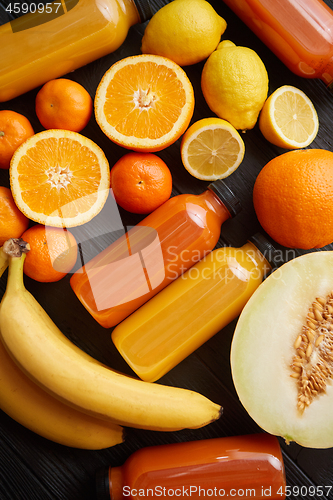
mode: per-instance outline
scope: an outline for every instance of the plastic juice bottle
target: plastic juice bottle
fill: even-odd
[[[244,498],[248,496],[257,500],[261,499],[280,500],[285,498],[286,483],[285,470],[280,446],[277,437],[264,433],[243,436],[216,438],[154,446],[143,448],[135,452],[128,458],[123,466],[107,468],[96,473],[96,490],[98,500],[119,500],[125,498],[188,497],[195,498]]]
[[[94,318],[104,327],[115,326],[203,257],[214,248],[219,238],[222,224],[240,211],[240,203],[223,181],[218,180],[208,186],[207,190],[200,195],[182,194],[171,198],[137,225],[86,264],[73,275],[70,281],[72,287],[78,298]]]
[[[262,235],[256,235],[241,248],[225,247],[216,249],[172,283],[114,329],[112,333],[112,340],[123,357],[140,378],[147,381],[155,381],[165,374],[240,314],[247,301],[260,284],[265,276],[272,268],[273,260],[278,255],[273,246]]]
[[[301,77],[310,78],[318,78],[322,80],[331,88],[333,81],[333,11],[321,0],[223,0],[260,39],[273,51],[290,70]]]
[[[45,83],[50,80],[59,77],[114,51],[124,42],[130,26],[144,21],[151,17],[151,12],[148,0],[57,0],[46,5],[35,2],[36,12],[27,14],[0,27],[1,62],[0,67],[0,103],[9,100]],[[20,3],[16,5],[29,6],[29,4]]]

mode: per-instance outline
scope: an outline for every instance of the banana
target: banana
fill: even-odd
[[[13,252],[4,248],[9,254],[9,271],[6,291],[0,305],[0,334],[3,342],[14,360],[29,377],[55,396],[72,406],[82,411],[121,425],[137,428],[164,431],[174,431],[186,428],[199,428],[219,418],[222,408],[197,392],[143,381],[115,371],[99,362],[73,344],[58,328],[36,300],[24,287],[23,274],[24,252],[20,257],[12,256]],[[9,243],[9,248],[14,243],[10,241],[3,244]]]
[[[85,449],[96,450],[110,447],[123,442],[123,429],[118,425],[99,419],[78,411],[54,398],[33,382],[22,372],[11,358],[0,341],[0,408],[17,422],[39,435],[53,441],[66,446]],[[0,278],[8,264],[7,257],[0,247]]]
[[[1,246],[0,249],[0,278],[8,266],[8,256],[3,251]]]

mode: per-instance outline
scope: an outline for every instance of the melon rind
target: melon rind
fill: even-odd
[[[329,448],[333,446],[333,392],[332,381],[328,381],[326,393],[316,396],[308,407],[302,413],[297,410],[297,381],[290,376],[292,358],[295,353],[294,342],[301,331],[308,311],[316,297],[324,296],[333,291],[333,251],[320,251],[303,255],[288,262],[272,273],[258,288],[247,303],[240,316],[236,326],[231,348],[231,365],[233,381],[239,398],[244,407],[256,423],[267,432],[285,438],[287,442],[294,441],[305,447],[316,448]]]

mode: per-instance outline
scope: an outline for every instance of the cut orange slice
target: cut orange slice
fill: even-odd
[[[106,201],[109,192],[110,182],[110,172],[108,162],[101,148],[92,141],[78,133],[65,130],[47,130],[34,135],[22,144],[16,151],[11,161],[10,172],[10,180],[12,193],[16,204],[20,211],[30,219],[44,225],[59,227],[71,227],[80,225],[87,222],[100,212]]]
[[[273,144],[282,148],[289,149],[295,149],[304,148],[311,144],[318,132],[319,122],[317,113],[311,100],[299,89],[288,85],[284,85],[273,92],[266,101],[261,111],[259,119],[259,128],[266,139]]]
[[[212,181],[225,178],[235,171],[243,160],[245,152],[245,145],[238,131],[228,122],[220,118],[214,117],[202,119],[196,122],[189,127],[182,138],[181,147],[181,157],[184,166],[191,175],[201,180]]]
[[[192,85],[183,69],[172,61],[162,56],[143,54],[123,59],[114,64],[104,75],[97,89],[95,100],[95,110],[96,120],[104,133],[114,142],[126,148],[138,151],[155,152],[163,149],[175,142],[184,132],[188,126],[192,117],[194,108],[194,94]]]

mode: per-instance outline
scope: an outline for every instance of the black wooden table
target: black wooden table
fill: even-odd
[[[235,320],[165,376],[158,382],[196,390],[223,406],[224,412],[220,420],[200,430],[189,430],[167,433],[128,429],[126,443],[101,451],[88,451],[69,448],[49,441],[24,428],[0,410],[0,500],[91,500],[95,498],[94,477],[97,470],[106,465],[121,465],[134,450],[149,445],[253,433],[261,431],[239,403],[232,381],[229,360],[230,346],[235,325]],[[64,333],[76,344],[99,360],[124,373],[133,374],[111,342],[110,331],[100,327],[77,300],[69,284],[69,275],[57,283],[42,284],[26,278],[25,284]],[[318,136],[310,147],[333,150],[333,98],[321,81],[303,79],[290,72],[283,64],[236,16],[221,0],[209,0],[214,8],[227,21],[228,26],[223,38],[254,49],[263,60],[269,75],[269,94],[284,84],[293,85],[303,90],[313,102],[318,112],[320,124]],[[243,135],[246,151],[242,165],[225,181],[242,202],[243,210],[236,218],[224,224],[218,246],[242,246],[252,234],[261,230],[254,211],[252,201],[252,189],[259,171],[270,160],[286,151],[267,143],[257,126]],[[310,499],[314,498],[309,492],[309,485],[323,486],[324,498],[333,499],[333,491],[329,493],[325,487],[332,486],[333,454],[332,449],[320,450],[304,448],[294,443],[287,445],[280,439],[283,451],[288,485],[296,488],[290,498]],[[93,97],[101,77],[114,62],[129,55],[139,54],[145,25],[138,25],[131,28],[126,41],[116,52],[71,73],[68,77],[83,84]],[[208,184],[190,176],[181,164],[179,140],[173,145],[158,154],[170,168],[173,178],[173,196],[182,192],[201,193]],[[34,101],[38,88],[7,103],[0,103],[0,109],[11,109],[28,116],[36,132],[43,130],[35,114]],[[112,166],[126,151],[109,141],[92,118],[83,133],[101,146]],[[204,101],[200,86],[200,78],[203,62],[185,68],[194,88],[196,101],[193,121],[213,115]],[[133,225],[143,218],[121,211],[124,225]],[[3,169],[0,173],[0,184],[9,187],[9,172]],[[151,0],[154,11],[166,4],[168,0]],[[4,10],[0,7],[0,24],[9,21]],[[6,273],[0,281],[0,298],[5,290]],[[333,9],[333,0],[326,0],[327,4]],[[9,4],[9,0],[4,0],[3,5]],[[302,253],[296,250],[294,256]],[[332,245],[324,248],[333,249]]]

